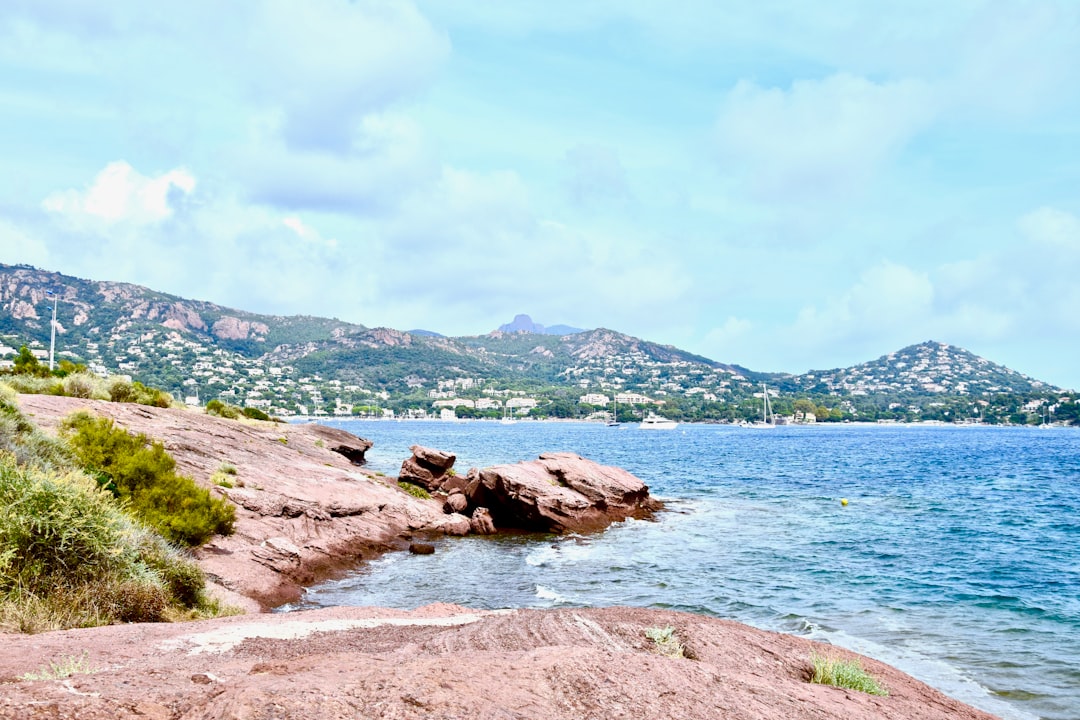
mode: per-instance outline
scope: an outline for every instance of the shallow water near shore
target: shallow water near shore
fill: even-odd
[[[712,425],[684,425],[666,432],[581,423],[324,421],[374,441],[368,467],[395,476],[412,443],[456,452],[458,469],[536,458],[540,452],[566,450],[634,472],[668,505],[656,521],[628,521],[590,537],[517,535],[442,540],[434,556],[387,555],[342,578],[309,589],[302,602],[281,610],[337,605],[370,605],[410,608],[439,601],[479,608],[632,605],[705,613],[845,646],[889,663],[962,700],[1005,718],[1061,720],[1080,718],[1080,431],[977,427],[863,426],[781,427],[767,432]]]

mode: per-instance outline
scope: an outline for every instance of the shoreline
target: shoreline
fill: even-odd
[[[305,429],[318,423],[237,423],[200,414],[46,396],[19,396],[25,411],[37,424],[46,427],[77,407],[89,406],[133,430],[163,439],[170,452],[176,454],[181,471],[206,476],[222,462],[231,461],[239,470],[239,476],[255,483],[271,481],[259,472],[274,464],[281,473],[305,476],[299,486],[288,477],[273,481],[291,485],[292,501],[266,498],[267,488],[279,494],[285,487],[266,487],[244,494],[220,490],[241,508],[271,511],[272,526],[262,528],[264,540],[245,550],[242,545],[255,537],[250,526],[238,531],[240,538],[217,541],[197,553],[202,567],[229,593],[238,593],[257,602],[258,608],[248,605],[246,610],[262,612],[284,603],[317,580],[332,577],[386,551],[403,548],[412,537],[431,531],[431,519],[410,500],[391,532],[372,523],[371,509],[379,503],[330,507],[343,492],[356,492],[359,479],[391,491],[396,498],[404,495],[381,480],[318,445],[318,439]],[[311,528],[354,523],[359,518],[361,523],[348,529],[347,540],[311,536]],[[303,497],[311,482],[325,486],[326,495]],[[229,577],[225,570],[241,566],[254,573],[252,577]],[[220,435],[227,428],[239,434],[239,442],[225,442]],[[235,456],[250,442],[259,446],[251,449],[239,461]],[[297,543],[297,532],[304,532],[305,541]],[[410,508],[422,516],[409,518]],[[275,615],[294,616],[294,611]],[[257,503],[251,496],[261,496]],[[297,452],[303,461],[299,466]]]

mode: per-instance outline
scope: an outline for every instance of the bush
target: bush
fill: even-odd
[[[398,484],[399,488],[414,497],[422,499],[430,499],[431,497],[430,493],[422,487],[405,481],[399,481]]]
[[[14,390],[0,383],[0,452],[10,453],[18,464],[44,469],[58,470],[72,467],[73,457],[62,443],[43,434],[21,414],[16,403]]]
[[[269,415],[258,408],[250,407],[245,407],[242,411],[243,415],[248,418],[253,419],[268,421],[271,419]]]
[[[84,412],[77,412],[64,420],[62,427],[69,445],[78,461],[97,479],[99,484],[127,503],[132,513],[167,539],[182,545],[195,546],[203,544],[214,534],[231,534],[235,518],[235,507],[195,484],[193,479],[175,474],[175,462],[159,441],[150,441],[144,434],[132,435],[105,418],[95,418]]]
[[[236,419],[240,417],[242,411],[238,407],[224,403],[216,398],[207,402],[205,409],[207,414],[221,417],[229,419]]]
[[[812,652],[811,658],[813,667],[811,679],[812,683],[822,684],[859,691],[873,695],[888,696],[888,691],[863,669],[861,663],[857,660],[843,660],[832,657],[824,657]]]
[[[112,496],[79,471],[58,472],[19,466],[9,453],[0,453],[0,627],[27,632],[105,624],[120,621],[160,621],[181,613],[214,611],[214,605],[204,595],[204,578],[198,566],[126,514]]]

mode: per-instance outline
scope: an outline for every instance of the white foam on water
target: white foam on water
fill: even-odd
[[[538,599],[547,601],[550,605],[567,604],[571,604],[572,601],[552,590],[541,585],[536,585],[536,589],[535,594]]]
[[[558,560],[559,554],[557,548],[550,546],[543,546],[532,551],[525,557],[525,561],[528,565],[536,567],[541,567],[552,563]]]

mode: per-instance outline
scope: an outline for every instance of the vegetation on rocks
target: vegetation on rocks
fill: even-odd
[[[888,696],[888,691],[878,681],[866,672],[858,660],[843,660],[838,658],[820,655],[813,653],[811,657],[813,666],[812,683],[829,685],[858,691],[873,695]]]
[[[79,463],[97,478],[98,483],[128,505],[133,514],[168,540],[182,545],[195,546],[203,544],[214,534],[231,534],[235,518],[235,509],[231,504],[195,484],[191,478],[175,474],[175,460],[165,451],[161,442],[148,439],[144,434],[133,435],[115,426],[111,419],[92,416],[84,412],[72,414],[63,424],[64,434]]]
[[[422,499],[430,499],[431,497],[430,493],[425,489],[412,483],[403,481],[399,481],[398,486],[411,496]]]
[[[654,627],[646,629],[645,634],[648,639],[652,641],[656,652],[667,657],[677,658],[681,658],[685,657],[685,651],[682,643],[673,627],[666,627],[664,628]]]
[[[43,436],[17,409],[12,390],[0,385],[0,629],[30,632],[132,621],[158,621],[220,614],[221,608],[204,594],[205,578],[197,565],[163,538],[131,516],[113,494],[75,466],[75,454],[60,441]]]
[[[53,372],[34,357],[24,345],[14,363],[14,367],[5,374],[4,383],[16,392],[31,394],[44,394],[140,404],[157,407],[171,407],[173,399],[169,393],[120,376],[101,377],[87,371],[85,366],[74,364],[67,360],[62,360]]]

